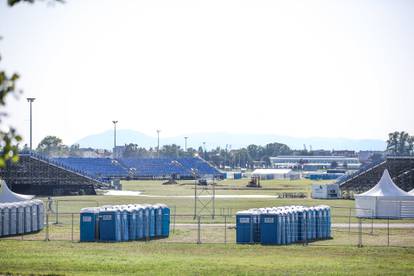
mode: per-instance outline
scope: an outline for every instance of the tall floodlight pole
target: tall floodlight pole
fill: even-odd
[[[36,98],[27,98],[28,103],[29,101],[30,107],[30,151],[32,151],[32,104],[35,99]]]
[[[186,136],[185,138],[184,136],[185,142],[185,152],[187,152],[187,139],[190,138]]]
[[[206,142],[203,142],[203,158],[206,159],[206,153],[205,146]]]
[[[115,121],[112,121],[114,125],[114,142],[113,153],[113,157],[115,158],[116,142],[116,128],[118,121],[114,120]]]
[[[159,135],[161,130],[157,129],[156,132],[157,130],[157,154],[159,158],[160,155],[160,142]]]

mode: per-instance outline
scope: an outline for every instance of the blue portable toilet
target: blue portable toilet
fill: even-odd
[[[306,228],[306,240],[309,241],[311,240],[311,219],[310,210],[307,206],[305,209],[305,214],[306,218],[305,219],[306,225],[305,230]]]
[[[119,208],[121,216],[121,240],[124,241],[128,241],[129,239],[129,232],[128,217],[128,213],[127,208],[125,205],[121,205]]]
[[[313,209],[315,209],[316,221],[316,239],[322,239],[323,237],[323,230],[324,232],[323,226],[324,222],[323,221],[323,210],[321,207],[317,206]]]
[[[322,210],[322,219],[323,223],[322,227],[323,229],[323,233],[322,235],[324,239],[329,238],[328,233],[328,207],[324,205],[321,206]]]
[[[169,236],[170,228],[170,209],[167,205],[163,204],[161,204],[162,212],[162,227],[161,236],[163,237],[167,237]]]
[[[121,213],[117,208],[107,207],[99,209],[99,241],[108,241],[117,242],[121,241]]]
[[[10,208],[8,203],[7,203],[5,204],[4,204],[2,209],[3,221],[3,230],[2,232],[3,236],[7,236],[10,235]]]
[[[155,219],[155,237],[161,237],[162,233],[162,206],[161,208],[160,204],[155,204],[154,206],[153,204]]]
[[[155,236],[155,210],[153,206],[151,205],[148,206],[149,212],[149,236],[152,240]]]
[[[32,228],[32,222],[31,215],[32,217],[31,205],[30,201],[26,201],[28,202],[25,202],[24,211],[24,232],[26,233],[30,233]]]
[[[252,211],[253,229],[253,241],[256,243],[260,243],[260,236],[261,238],[260,229],[260,214],[263,212],[265,212],[265,209],[263,208],[259,209],[256,209]]]
[[[253,239],[254,234],[253,225],[253,216],[252,211],[248,210],[246,211],[240,211],[236,213],[236,241],[238,244],[253,243],[254,243],[254,237]]]
[[[326,213],[327,219],[326,219],[327,237],[325,238],[331,238],[331,211],[329,206],[325,206],[326,208]]]
[[[292,207],[291,211],[292,213],[292,243],[296,243],[297,241],[297,220],[296,215],[297,217],[297,212],[296,207]]]
[[[80,241],[83,242],[92,242],[98,240],[98,235],[97,237],[99,223],[98,219],[99,215],[99,209],[97,208],[82,208],[80,211]]]
[[[16,203],[17,207],[17,234],[23,234],[24,232],[24,208],[25,204],[24,201],[22,202]]]
[[[38,212],[37,203],[34,201],[30,201],[31,209],[31,218],[32,222],[31,223],[31,231],[34,232],[38,231]]]
[[[316,240],[317,236],[316,235],[316,211],[314,207],[309,208],[311,209],[312,223],[312,239],[315,240]]]
[[[136,234],[137,233],[136,226],[137,226],[136,221],[136,211],[134,206],[128,206],[127,210],[128,230],[128,234],[129,240],[135,240],[137,239]]]
[[[287,226],[286,228],[287,221],[286,217],[287,217],[286,211],[282,209],[280,213],[281,219],[281,244],[287,244]]]
[[[144,205],[142,206],[143,212],[143,238],[148,239],[146,240],[150,239],[150,206],[148,205]]]
[[[305,229],[305,218],[304,211],[303,207],[298,207],[297,211],[298,219],[298,227],[297,231],[298,241],[304,241],[305,239],[304,233]]]
[[[140,240],[144,238],[144,209],[143,207],[139,205],[135,205],[136,211],[137,212],[136,219],[136,236],[138,240]]]
[[[42,200],[33,200],[35,201],[37,206],[37,210],[38,216],[37,215],[38,221],[38,230],[42,230],[44,227],[44,204]]]
[[[272,210],[272,211],[265,213],[260,214],[260,240],[261,244],[279,244],[278,241],[278,216],[277,212]]]
[[[17,233],[17,206],[15,203],[11,203],[9,204],[10,212],[10,216],[9,221],[10,219],[10,225],[9,234],[12,235],[16,235]]]

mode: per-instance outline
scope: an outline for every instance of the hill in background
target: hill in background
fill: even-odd
[[[312,149],[339,150],[385,150],[386,142],[381,140],[371,139],[326,138],[320,137],[308,137],[310,138],[282,136],[267,134],[245,134],[215,133],[195,133],[172,137],[160,137],[160,145],[169,144],[176,144],[184,148],[184,136],[188,136],[188,147],[198,148],[206,141],[206,148],[209,149],[219,147],[224,148],[226,144],[231,145],[231,149],[235,149],[248,146],[250,144],[263,145],[274,142],[284,143],[292,149],[303,149],[304,143],[307,148],[311,145]],[[122,145],[130,143],[138,144],[139,146],[147,148],[151,147],[155,148],[157,145],[157,137],[150,136],[134,130],[117,130],[117,145]],[[76,142],[82,147],[87,147],[107,149],[112,149],[113,145],[113,131],[109,130],[102,133],[87,136]]]

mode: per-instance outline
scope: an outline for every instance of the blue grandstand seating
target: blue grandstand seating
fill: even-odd
[[[219,171],[204,160],[200,158],[194,157],[181,157],[183,158],[179,158],[176,160],[189,170],[194,169],[199,176],[210,175],[218,176],[222,173]]]
[[[113,177],[128,177],[128,169],[119,164],[118,161],[108,158],[91,158],[69,157],[64,158],[53,158],[56,162],[72,169],[94,177],[103,180]]]
[[[103,181],[107,181],[114,177],[125,178],[129,176],[138,178],[142,177],[147,178],[166,178],[175,175],[184,178],[190,178],[194,177],[194,172],[199,178],[207,175],[222,176],[219,171],[204,160],[197,157],[189,157],[171,158],[167,157],[153,158],[125,158],[117,160],[106,158],[91,158],[69,157],[61,157],[59,158],[53,158],[53,162],[61,166]]]

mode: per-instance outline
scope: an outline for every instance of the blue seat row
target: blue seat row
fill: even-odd
[[[330,207],[325,205],[315,206],[316,207],[293,206],[253,209],[236,213],[236,243],[260,243],[266,245],[282,245],[300,242],[305,242],[330,238],[331,234],[331,224]]]
[[[158,238],[165,238],[169,236],[170,218],[170,210],[167,205],[163,204],[147,205],[119,205],[88,208],[83,208],[80,212],[80,242],[87,242],[100,241],[113,242],[141,240],[148,240]]]
[[[72,169],[78,171],[85,173],[86,175],[90,175],[96,178],[115,177],[128,177],[128,169],[119,164],[120,163],[116,160],[108,158],[91,158],[69,157],[54,158],[55,161],[64,166]]]
[[[0,237],[8,236],[19,235],[35,232],[42,230],[44,226],[44,203],[40,200],[30,200],[28,201],[23,201],[19,202],[7,203],[0,204]]]

